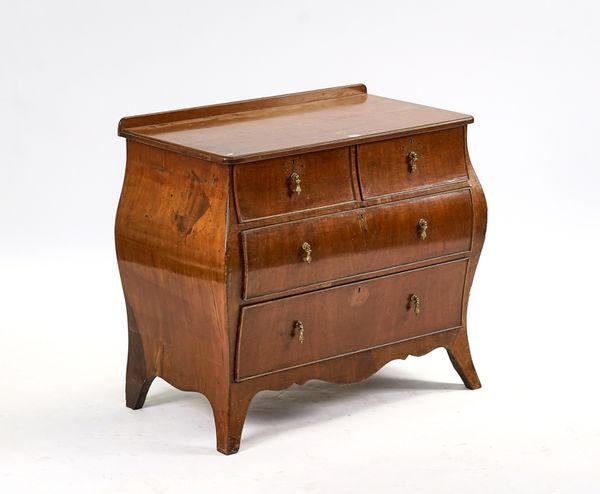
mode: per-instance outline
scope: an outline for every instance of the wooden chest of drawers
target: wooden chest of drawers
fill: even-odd
[[[213,407],[219,451],[228,454],[237,452],[247,408],[254,394],[263,389],[280,389],[315,378],[340,383],[354,382],[368,377],[390,360],[422,355],[443,346],[468,389],[480,386],[470,355],[466,331],[466,304],[485,233],[487,204],[466,152],[466,127],[473,117],[367,94],[364,84],[240,102],[123,118],[118,133],[127,138],[127,168],[116,220],[116,248],[128,315],[129,351],[126,380],[126,404],[135,409],[142,406],[153,378],[159,376],[180,389],[204,393]]]

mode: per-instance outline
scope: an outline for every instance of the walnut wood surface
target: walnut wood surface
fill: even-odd
[[[387,344],[417,336],[461,326],[462,291],[467,264],[466,259],[334,288],[250,306],[243,308],[239,333],[236,378],[240,380],[345,354]],[[301,344],[294,328],[295,320],[304,324],[304,338]],[[414,294],[419,295],[421,311],[417,315],[409,298]]]
[[[130,141],[128,145],[127,169],[116,220],[116,244],[118,261],[127,307],[130,341],[127,374],[127,404],[132,408],[140,408],[152,378],[159,375],[180,389],[201,391],[214,401],[228,391],[217,383],[228,380],[227,358],[229,353],[227,332],[225,288],[225,228],[229,180],[228,170],[220,166]]]
[[[452,363],[467,387],[474,389],[480,386],[470,353],[466,329],[467,302],[486,229],[486,201],[467,154],[465,126],[470,117],[367,96],[363,86],[355,86],[123,119],[120,132],[128,138],[126,173],[115,226],[117,256],[127,308],[129,347],[126,378],[126,405],[140,409],[154,377],[159,376],[180,389],[205,393],[213,408],[219,452],[230,454],[238,451],[244,421],[252,397],[262,389],[280,389],[315,378],[335,382],[354,382],[366,378],[392,359],[424,354],[438,347],[446,347]],[[401,177],[384,178],[403,166],[399,145],[386,142],[388,131],[424,142],[422,185],[411,189]],[[303,161],[305,203],[283,196],[291,159],[327,148],[316,161]],[[238,153],[248,152],[249,140],[236,141],[237,131],[256,137],[253,155],[237,154],[235,160],[250,161],[281,154],[283,160],[228,167],[212,152],[228,143],[239,146]],[[452,153],[445,153],[444,140],[426,133],[462,125],[450,135],[460,135],[467,173],[454,182],[458,162],[447,163],[461,154],[453,140]],[[367,155],[391,157],[366,178],[359,150],[367,140],[382,141]],[[210,145],[194,149],[149,137],[155,130],[164,138],[170,131],[191,141],[203,136]],[[377,119],[389,130],[367,136],[342,137],[354,123],[377,132]],[[309,240],[314,247],[311,265],[299,260],[299,241]],[[410,291],[422,292],[420,316],[406,308]],[[291,334],[293,322],[299,318],[305,323],[305,341],[301,346]],[[415,222],[427,215],[428,237],[420,241]],[[328,166],[339,171],[336,190]],[[338,137],[330,140],[337,119]],[[244,300],[244,281],[251,297]],[[176,129],[193,129],[190,135]],[[291,153],[289,145],[302,146]],[[435,157],[436,149],[447,158]]]
[[[393,194],[403,193],[411,189],[425,188],[433,184],[438,184],[450,181],[461,181],[467,178],[466,164],[464,150],[464,127],[451,129],[361,145],[357,149],[360,184],[363,197],[368,198]],[[411,151],[417,153],[416,169],[411,173],[408,156]]]
[[[466,189],[378,206],[368,207],[348,212],[244,231],[242,235],[246,269],[244,296],[250,298],[345,277],[364,272],[371,272],[420,260],[433,259],[470,250],[472,231],[471,200],[470,191]],[[310,264],[303,261],[301,245],[307,241],[312,247],[312,260]],[[428,221],[427,238],[421,239],[417,227],[421,217]]]
[[[142,142],[221,163],[239,163],[304,152],[343,146],[350,143],[368,142],[386,137],[393,137],[430,129],[463,126],[473,120],[471,116],[463,114],[366,94],[362,91],[335,88],[328,90],[336,96],[313,100],[308,98],[298,101],[288,96],[284,104],[274,104],[273,100],[280,101],[280,97],[264,99],[251,105],[237,104],[237,111],[226,104],[228,111],[213,106],[211,111],[203,112],[201,108],[180,111],[179,117],[164,115],[161,119],[155,115],[132,117],[123,120],[120,129],[120,135]],[[353,88],[365,88],[362,84]]]
[[[352,85],[321,89],[288,94],[212,105],[127,117],[121,118],[118,128],[119,135],[123,135],[126,130],[134,128],[187,121],[191,120],[256,110],[334,99],[338,99],[367,92],[366,86],[361,83]]]
[[[236,165],[233,172],[235,197],[238,215],[241,222],[255,219],[275,216],[298,211],[312,210],[351,202],[355,200],[352,178],[353,165],[349,147],[268,160],[255,165]],[[297,193],[292,190],[290,176],[296,172],[300,181],[300,191]]]

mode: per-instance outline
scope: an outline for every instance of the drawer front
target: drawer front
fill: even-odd
[[[382,141],[358,146],[358,161],[361,190],[364,198],[369,198],[388,195],[413,189],[424,188],[440,183],[467,180],[467,175],[464,145],[463,127],[410,136],[397,139]]]
[[[245,221],[351,202],[355,200],[352,182],[352,166],[349,147],[270,160],[259,163],[239,165],[234,168],[234,183],[237,208],[240,221]]]
[[[470,191],[466,189],[457,191],[361,209],[343,213],[245,231],[242,235],[245,267],[244,298],[251,298],[405,264],[453,254],[470,250],[472,230],[472,208]],[[310,263],[307,250],[305,243],[310,247]]]
[[[461,260],[339,287],[250,306],[243,308],[238,340],[236,374],[236,379],[240,380],[307,364],[330,358],[460,326],[461,322],[463,290],[467,261]]]

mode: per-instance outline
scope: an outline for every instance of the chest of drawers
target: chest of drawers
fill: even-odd
[[[159,376],[181,390],[202,392],[212,404],[217,434],[217,450],[230,455],[238,450],[245,417],[252,397],[262,389],[282,389],[314,378],[344,384],[365,379],[391,360],[423,355],[438,347],[445,347],[456,370],[469,389],[481,386],[470,356],[466,330],[466,306],[486,227],[486,201],[467,154],[466,131],[471,116],[369,95],[364,84],[124,118],[119,125],[119,135],[127,138],[126,174],[116,219],[116,246],[128,317],[129,350],[126,377],[126,403],[131,409],[141,408],[154,376]]]

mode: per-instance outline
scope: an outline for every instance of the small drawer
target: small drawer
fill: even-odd
[[[234,182],[236,203],[239,218],[241,222],[262,218],[275,216],[299,211],[315,209],[351,202],[355,200],[352,182],[352,166],[349,147],[268,160],[262,162],[238,165],[234,168]]]
[[[316,362],[322,360],[460,326],[461,324],[463,292],[467,261],[461,260],[339,287],[254,305],[243,308],[238,338],[236,380],[242,380]]]
[[[460,190],[309,219],[244,231],[242,237],[245,270],[244,295],[246,299],[275,293],[359,274],[463,252],[470,251],[472,231],[472,207],[470,190]]]
[[[436,184],[466,180],[467,174],[464,146],[464,129],[460,127],[452,129],[415,135],[396,139],[376,142],[358,146],[357,154],[361,189],[364,199],[394,194],[409,190],[429,187]]]

